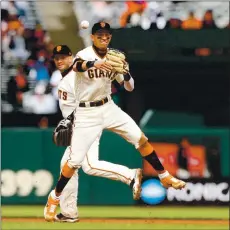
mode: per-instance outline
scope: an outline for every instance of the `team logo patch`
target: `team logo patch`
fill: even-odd
[[[58,51],[56,52],[60,52],[62,48],[62,46],[57,46],[56,50]]]
[[[105,27],[105,22],[100,22],[101,27],[105,28],[103,27]]]

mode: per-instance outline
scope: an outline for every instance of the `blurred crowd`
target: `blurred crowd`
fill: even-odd
[[[204,8],[203,10],[196,8],[189,8],[186,12],[186,8],[182,9],[177,4],[182,3],[164,3],[164,5],[159,5],[161,4],[156,2],[138,1],[126,1],[126,8],[120,17],[120,27],[126,27],[130,23],[134,26],[140,24],[143,29],[149,29],[151,28],[156,29],[173,28],[182,29],[186,30],[191,29],[195,30],[205,28],[216,28],[218,27],[214,19],[213,14],[213,10]],[[230,25],[228,20],[226,27]],[[177,11],[176,15],[173,11]]]
[[[229,17],[229,2],[196,2],[196,5],[192,2],[175,1],[169,2],[159,1],[161,2],[151,1],[142,1],[86,1],[79,3],[75,1],[75,10],[78,15],[80,20],[98,21],[103,20],[107,21],[115,28],[119,28],[139,26],[146,30],[149,29],[158,29],[171,28],[190,29],[213,28],[230,28]],[[89,13],[87,14],[80,12],[83,8],[87,9]]]
[[[36,17],[36,10],[30,8],[34,1],[2,1],[1,4],[1,67],[2,92],[1,96],[2,102],[2,111],[7,112],[20,111],[28,113],[43,114],[49,114],[56,113],[58,109],[57,102],[57,85],[61,78],[60,72],[54,68],[54,63],[50,61],[52,50],[54,46],[49,36],[42,26],[38,17]],[[121,2],[113,1],[74,1],[74,7],[78,20],[88,20],[92,26],[94,21],[105,20],[109,22],[113,28],[119,28],[137,26],[147,29],[179,28],[184,29],[219,28],[230,28],[229,19],[229,9],[224,2],[209,3],[209,7],[206,3],[201,2],[194,4],[187,2],[170,2],[126,1]],[[80,32],[85,39],[90,37],[86,34],[91,30],[81,30]],[[31,16],[35,18],[35,23],[30,24]]]
[[[3,88],[5,85],[5,94],[2,94],[2,111],[5,112],[19,111],[37,114],[48,114],[57,112],[57,92],[56,88],[61,76],[59,72],[55,70],[54,64],[50,61],[52,50],[54,46],[50,39],[49,35],[43,29],[38,19],[36,20],[34,26],[28,24],[31,15],[30,2],[22,1],[9,1],[7,2],[1,2],[1,40],[2,76]],[[36,14],[32,16],[36,18]],[[15,71],[11,71],[13,68]]]

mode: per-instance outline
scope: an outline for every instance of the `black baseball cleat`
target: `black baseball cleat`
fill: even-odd
[[[79,221],[79,218],[78,217],[74,218],[67,217],[65,216],[61,213],[60,213],[56,215],[54,219],[56,222],[65,222],[74,223]]]

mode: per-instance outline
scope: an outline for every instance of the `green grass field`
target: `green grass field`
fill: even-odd
[[[21,230],[36,229],[95,229],[229,229],[229,209],[226,207],[167,207],[163,206],[149,207],[141,207],[135,206],[131,207],[115,206],[79,206],[80,222],[68,224],[66,223],[49,223],[44,221],[43,216],[43,206],[2,206],[2,229],[17,229]]]

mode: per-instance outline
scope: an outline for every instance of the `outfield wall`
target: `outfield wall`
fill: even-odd
[[[22,128],[18,129],[2,129],[2,161],[1,165],[2,169],[1,177],[2,181],[1,193],[2,197],[2,204],[45,204],[48,193],[53,187],[59,176],[59,166],[61,158],[65,148],[55,146],[51,140],[52,129],[47,129]],[[218,180],[225,183],[229,177],[229,130],[219,129],[146,129],[145,132],[151,141],[159,150],[160,156],[164,163],[170,165],[172,172],[178,167],[177,160],[177,152],[172,152],[169,146],[178,144],[183,137],[189,138],[192,147],[203,146],[202,148],[208,148],[214,143],[220,154],[220,178],[213,178],[206,179],[210,182],[214,182]],[[132,194],[130,188],[126,185],[118,182],[86,175],[80,169],[79,204],[88,205],[131,205],[136,203],[132,199]],[[100,150],[100,159],[122,164],[132,168],[140,167],[144,166],[144,171],[147,177],[155,177],[154,172],[150,170],[142,160],[135,148],[120,137],[110,132],[105,131],[101,139]],[[182,202],[174,197],[179,197],[171,191],[170,195],[172,203]],[[191,172],[195,173],[202,169],[198,167],[189,168]],[[229,191],[229,186],[224,188],[218,189],[225,194]],[[166,162],[165,159],[171,159],[172,162]],[[212,201],[219,203],[217,198]],[[207,180],[202,176],[202,181]],[[207,186],[203,186],[204,190]],[[201,192],[201,195],[206,192]]]

